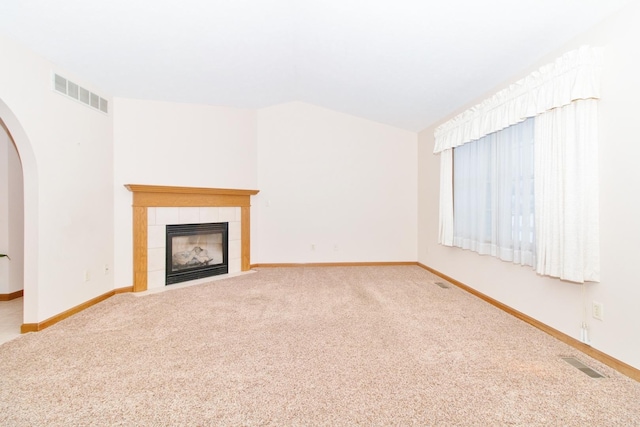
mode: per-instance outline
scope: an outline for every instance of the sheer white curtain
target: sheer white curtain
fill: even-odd
[[[440,177],[439,212],[439,238],[438,243],[447,246],[453,246],[453,224],[454,220],[453,203],[453,149],[448,149],[440,153],[441,158]]]
[[[456,238],[459,245],[476,246],[504,259],[513,258],[514,262],[529,264],[529,257],[538,273],[578,282],[599,280],[598,196],[596,99],[600,97],[599,81],[604,55],[603,49],[584,46],[562,56],[484,101],[444,123],[436,129],[434,153],[441,155],[439,243],[449,246],[454,245],[454,214],[453,157],[452,152],[468,144],[514,126],[528,118],[535,119],[535,193],[535,246],[531,255],[528,248],[514,246],[512,254],[499,243],[488,243],[483,237],[474,243],[464,241],[464,234]],[[485,215],[481,207],[467,208],[479,217],[472,220],[481,223]],[[525,215],[512,211],[512,220],[520,218],[526,223]],[[456,201],[456,205],[473,201]],[[492,233],[497,233],[493,223]]]
[[[541,274],[581,283],[585,281],[599,281],[599,206],[598,183],[597,103],[595,99],[575,101],[566,106],[548,111],[535,119],[536,193],[536,237],[538,252],[536,271]]]
[[[454,218],[453,245],[459,247],[494,256],[506,261],[533,266],[535,261],[534,205],[534,119],[527,120],[454,149]]]

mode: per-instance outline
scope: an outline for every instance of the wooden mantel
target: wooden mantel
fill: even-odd
[[[152,207],[241,207],[241,271],[250,271],[250,196],[257,194],[259,190],[163,186],[126,184],[125,187],[133,193],[133,282],[133,292],[147,291],[147,235],[148,217],[147,208]]]

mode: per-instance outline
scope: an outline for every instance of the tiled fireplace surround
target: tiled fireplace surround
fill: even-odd
[[[217,222],[229,222],[229,261],[229,274],[250,270],[250,196],[257,194],[258,190],[244,190],[188,187],[173,187],[127,184],[126,188],[133,192],[133,242],[134,292],[157,288],[165,287],[165,250],[166,243],[165,226],[169,224],[183,224]]]

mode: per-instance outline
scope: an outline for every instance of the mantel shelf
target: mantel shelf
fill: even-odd
[[[159,186],[153,185],[131,184],[126,184],[125,187],[134,193],[166,193],[189,194],[221,195],[240,195],[249,196],[257,194],[260,190],[238,189],[206,188],[198,187]]]
[[[250,196],[258,194],[259,190],[188,187],[146,185],[134,184],[127,184],[124,186],[133,193],[133,207],[182,207],[215,206],[219,207],[228,206],[235,206],[246,207],[250,206]]]

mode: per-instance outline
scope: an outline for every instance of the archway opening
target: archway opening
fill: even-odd
[[[2,262],[11,266],[5,266],[8,278],[5,289],[0,288],[0,295],[7,294],[14,297],[17,292],[22,294],[22,315],[17,326],[36,321],[38,316],[38,173],[33,148],[22,125],[11,109],[0,98],[0,149],[6,162],[0,170],[0,186],[4,186],[4,191],[0,189],[0,202],[7,206],[6,213],[0,211],[0,234],[6,229],[7,245],[0,248],[0,253],[6,250],[11,259],[3,259]],[[4,229],[2,224],[3,219],[6,224]]]
[[[5,124],[0,117],[0,256],[0,310],[0,343],[12,339],[19,335],[23,317],[24,263],[24,221],[23,174],[21,162],[14,142]]]

